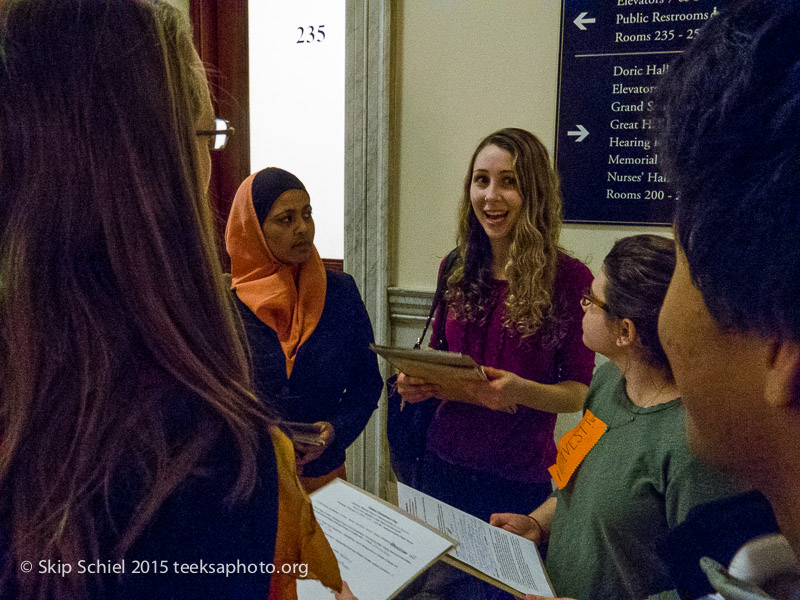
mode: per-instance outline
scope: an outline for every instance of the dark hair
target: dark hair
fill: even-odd
[[[236,445],[240,463],[229,497],[232,502],[249,496],[256,482],[256,448],[270,421],[253,395],[250,370],[240,322],[221,276],[210,209],[198,168],[197,122],[208,91],[201,63],[194,50],[188,22],[179,9],[158,0],[3,0],[0,4],[0,422],[0,515],[4,539],[4,583],[16,587],[14,597],[87,597],[88,576],[73,572],[68,578],[18,573],[19,561],[51,559],[71,562],[124,556],[167,498],[202,464],[215,440],[226,438]],[[135,490],[124,522],[114,522],[109,511],[113,491],[122,478]],[[103,548],[102,531],[113,531],[113,548]]]
[[[487,146],[494,145],[508,152],[512,157],[517,183],[523,202],[520,218],[514,231],[506,271],[509,282],[509,291],[506,303],[506,326],[526,336],[534,334],[551,313],[553,287],[559,248],[558,242],[562,223],[562,203],[559,177],[551,165],[547,149],[534,134],[519,128],[504,128],[485,137],[473,152],[465,179],[459,213],[458,244],[461,258],[448,282],[448,298],[458,315],[468,319],[480,319],[491,294],[493,277],[492,254],[489,239],[474,213],[471,202],[471,188],[474,164],[477,156]]]
[[[673,240],[655,235],[643,234],[622,238],[616,242],[603,262],[603,271],[606,275],[605,300],[609,318],[618,319],[626,318],[634,322],[644,356],[648,363],[671,376],[671,369],[658,336],[657,326],[659,313],[668,288],[675,265],[675,245]]]
[[[668,176],[679,191],[675,217],[675,233],[688,261],[691,275],[712,315],[723,328],[800,339],[800,312],[797,308],[797,296],[800,289],[800,27],[800,4],[797,0],[736,2],[710,19],[697,38],[673,64],[663,78],[654,96],[657,111],[658,137]]]

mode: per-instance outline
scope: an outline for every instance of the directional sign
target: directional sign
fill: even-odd
[[[581,12],[578,16],[574,21],[575,25],[582,30],[587,30],[585,24],[590,23],[595,23],[597,19],[593,18],[587,18],[587,12]]]
[[[589,134],[588,130],[585,129],[582,125],[578,124],[577,126],[577,130],[570,131],[566,134],[569,136],[576,136],[576,142],[582,142]]]
[[[676,193],[659,169],[662,162],[658,148],[652,138],[652,106],[649,95],[673,60],[691,40],[700,35],[703,24],[725,5],[727,0],[562,0],[561,49],[555,162],[561,176],[565,219],[574,222],[645,224],[667,224],[671,222],[674,199]]]

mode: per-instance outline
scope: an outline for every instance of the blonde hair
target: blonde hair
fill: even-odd
[[[458,317],[468,320],[480,320],[484,318],[492,286],[492,253],[489,239],[474,213],[470,196],[472,173],[477,155],[487,146],[493,145],[511,153],[518,186],[523,202],[520,218],[514,230],[506,267],[509,289],[505,305],[505,326],[516,331],[523,337],[528,337],[539,331],[547,319],[552,317],[552,296],[558,255],[561,250],[558,244],[562,220],[560,184],[558,176],[551,166],[548,152],[538,138],[526,130],[515,128],[505,128],[491,134],[482,140],[475,150],[470,161],[459,210],[458,246],[460,259],[448,281],[448,301]]]

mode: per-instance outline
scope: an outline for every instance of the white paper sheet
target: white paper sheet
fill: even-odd
[[[447,554],[522,593],[550,597],[554,595],[535,544],[529,540],[493,526],[477,518],[398,482],[398,501],[399,507],[452,538],[459,544]]]
[[[359,600],[386,600],[403,587],[426,567],[452,546],[451,542],[372,496],[337,479],[311,496],[315,514],[339,562],[342,577]],[[300,581],[297,586],[300,600],[319,600],[333,598],[333,594],[316,581]]]

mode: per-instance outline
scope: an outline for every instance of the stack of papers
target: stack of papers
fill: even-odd
[[[430,527],[420,522],[380,499],[341,480],[337,479],[311,495],[314,512],[338,560],[342,578],[359,600],[389,600],[453,546],[453,542]],[[299,600],[329,600],[334,598],[334,593],[315,580],[300,580],[297,587]]]
[[[403,484],[398,482],[398,503],[400,508],[422,520],[457,542],[457,546],[447,553],[452,560],[446,560],[454,566],[511,593],[524,594],[533,594],[546,597],[554,597],[554,593],[537,548],[533,542],[490,524]]]

